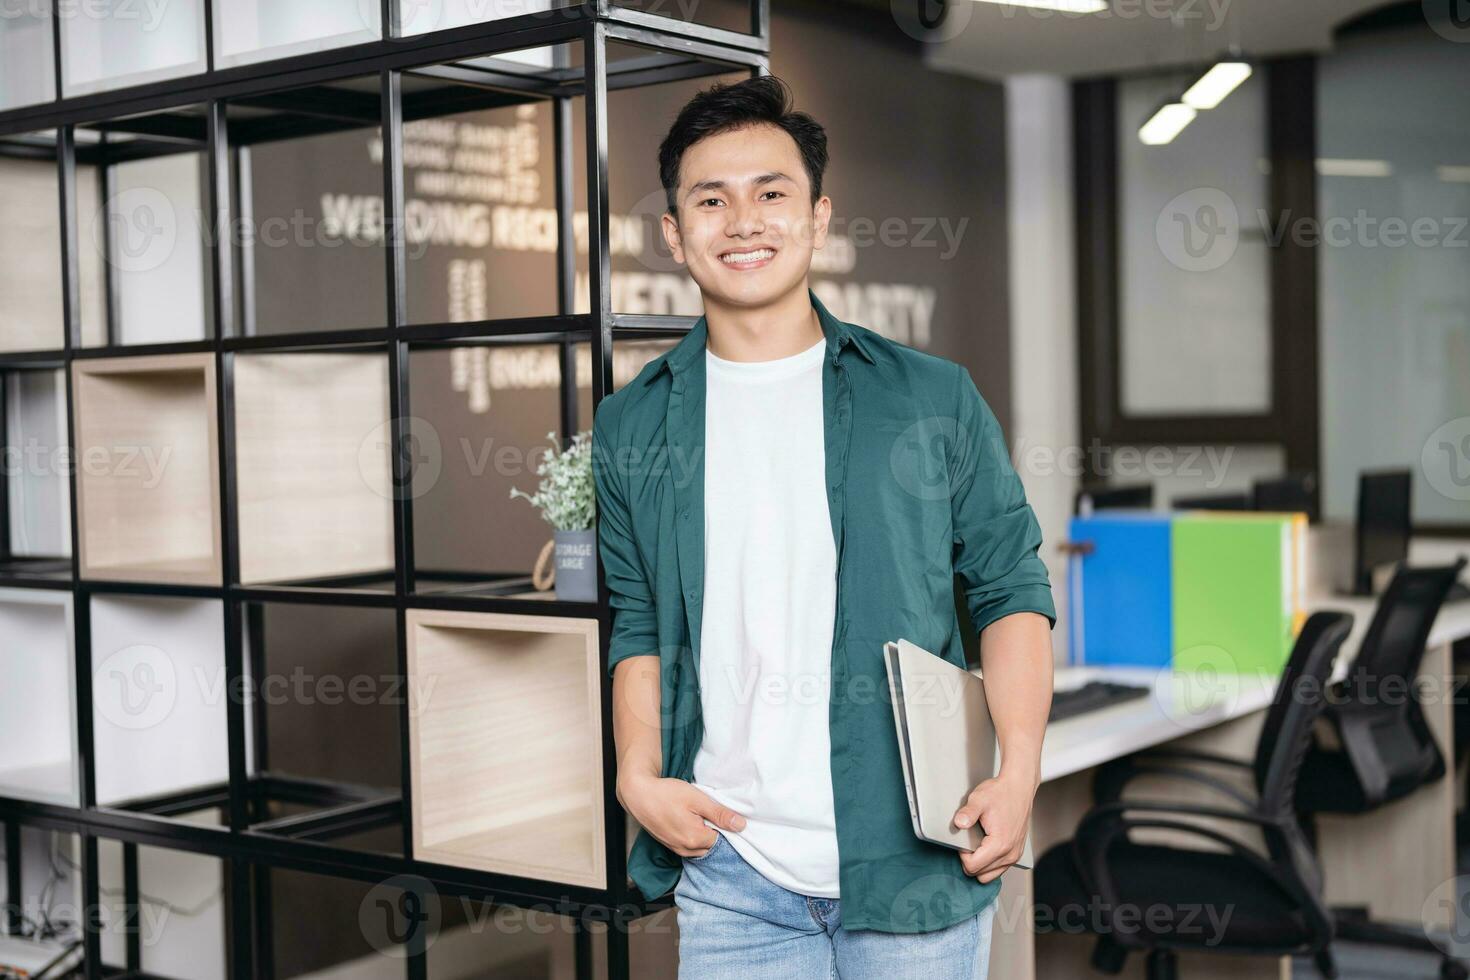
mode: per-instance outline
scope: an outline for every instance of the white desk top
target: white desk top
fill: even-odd
[[[1190,676],[1166,669],[1098,667],[1058,667],[1054,675],[1057,690],[1075,687],[1093,678],[1153,687],[1153,694],[1048,725],[1042,753],[1042,781],[1055,779],[1094,767],[1109,761],[1263,709],[1272,702],[1277,678],[1258,675],[1215,674]],[[1333,676],[1344,676],[1370,621],[1375,599],[1328,595],[1309,599],[1307,612],[1329,609],[1348,611],[1354,615],[1354,628],[1345,642]],[[1429,646],[1439,646],[1470,635],[1470,600],[1444,604],[1430,633]]]

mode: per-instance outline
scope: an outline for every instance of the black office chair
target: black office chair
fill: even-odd
[[[1175,498],[1171,503],[1171,508],[1179,510],[1213,510],[1244,511],[1252,509],[1252,497],[1246,493],[1225,494]]]
[[[1078,491],[1074,499],[1074,515],[1085,515],[1095,511],[1125,508],[1131,509],[1136,508],[1148,509],[1153,507],[1154,493],[1152,484],[1135,484],[1133,485],[1096,485],[1085,487]]]
[[[1316,485],[1315,475],[1311,473],[1299,473],[1255,481],[1252,488],[1252,508],[1258,511],[1285,512],[1305,512],[1310,523],[1318,522],[1318,513],[1313,504],[1313,495]]]
[[[1380,600],[1347,679],[1334,689],[1321,723],[1331,731],[1331,740],[1315,737],[1296,790],[1296,803],[1305,837],[1315,845],[1315,813],[1357,814],[1371,811],[1446,777],[1446,760],[1430,729],[1418,698],[1409,695],[1418,674],[1430,631],[1445,597],[1467,560],[1463,557],[1451,566],[1412,568],[1400,566]],[[1398,927],[1369,919],[1364,908],[1334,908],[1338,938],[1441,955],[1441,977],[1464,979],[1468,971],[1434,944],[1419,927]]]
[[[1461,639],[1452,645],[1453,697],[1453,762],[1450,769],[1456,769],[1470,752],[1470,640]],[[1470,782],[1467,782],[1465,798],[1461,799],[1456,816],[1456,847],[1457,853],[1470,845]]]
[[[1328,952],[1333,922],[1322,897],[1320,871],[1293,809],[1296,782],[1339,648],[1349,633],[1353,618],[1346,612],[1317,612],[1303,624],[1265,719],[1253,763],[1200,752],[1156,750],[1119,760],[1099,768],[1095,784],[1096,806],[1084,817],[1073,840],[1051,848],[1038,860],[1033,877],[1039,933],[1076,920],[1067,909],[1097,910],[1083,918],[1088,926],[1101,926],[1092,964],[1103,973],[1118,974],[1130,951],[1146,951],[1148,980],[1175,980],[1178,950],[1259,955],[1314,954],[1327,977],[1337,976]],[[1218,792],[1231,806],[1212,806],[1121,798],[1126,784],[1139,775],[1182,779]],[[1204,851],[1134,840],[1128,835],[1134,830],[1168,830],[1198,838],[1216,848]],[[1191,821],[1198,817],[1255,827],[1264,835],[1264,854],[1217,830]],[[1252,775],[1256,798],[1198,768],[1224,765]],[[1212,920],[1197,914],[1203,909],[1217,910]]]

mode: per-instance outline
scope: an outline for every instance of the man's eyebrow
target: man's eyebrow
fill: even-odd
[[[691,195],[705,191],[718,191],[723,190],[728,186],[726,181],[718,179],[710,179],[697,182],[691,186],[689,193]],[[795,182],[788,174],[778,171],[773,171],[756,176],[752,182],[758,186],[784,180]]]

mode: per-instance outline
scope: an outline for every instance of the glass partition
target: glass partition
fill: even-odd
[[[1271,365],[1267,243],[1261,226],[1267,203],[1264,83],[1256,73],[1216,107],[1204,111],[1168,144],[1146,146],[1137,132],[1161,104],[1175,100],[1194,75],[1170,74],[1120,80],[1118,91],[1119,366],[1122,410],[1130,416],[1223,415],[1269,413]]]
[[[1347,520],[1354,515],[1358,472],[1366,469],[1405,467],[1413,471],[1412,512],[1416,524],[1470,523],[1470,233],[1470,135],[1460,109],[1425,93],[1463,91],[1470,82],[1470,46],[1450,44],[1426,26],[1415,25],[1348,36],[1318,64],[1318,158],[1321,400],[1324,515]]]

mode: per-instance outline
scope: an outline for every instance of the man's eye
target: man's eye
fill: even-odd
[[[700,206],[707,206],[718,205],[722,203],[718,198],[708,198],[700,202]]]
[[[785,197],[784,193],[776,190],[770,190],[763,193],[762,197],[772,196],[777,197]]]

